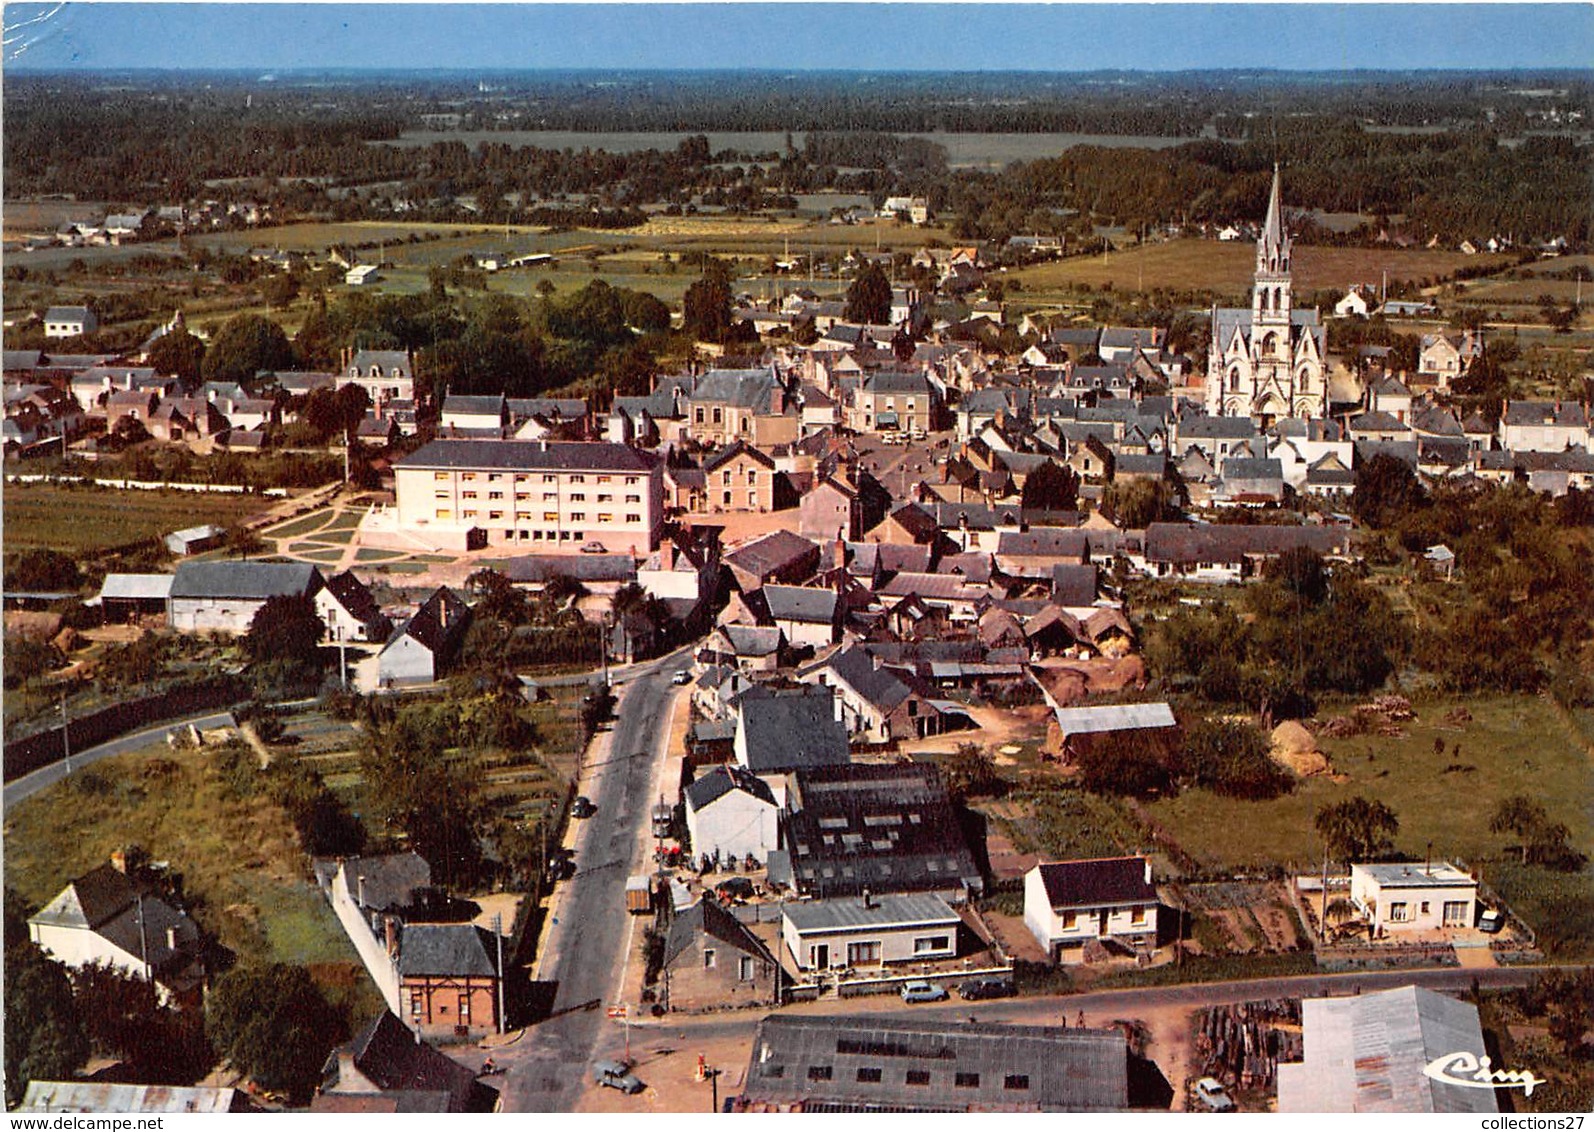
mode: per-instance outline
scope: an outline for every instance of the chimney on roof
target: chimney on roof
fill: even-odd
[[[843,570],[846,565],[846,544],[839,527],[833,548],[833,565],[836,570]]]
[[[866,886],[862,891],[862,898],[863,906],[868,909],[873,909],[876,905],[870,889]]]
[[[1147,885],[1152,884],[1152,873],[1151,862],[1147,859],[1143,859],[1144,871],[1144,880]]]
[[[390,916],[383,916],[383,923],[386,949],[390,958],[396,959],[399,948],[399,924],[397,918]]]
[[[179,949],[179,944],[176,926],[168,926],[166,930],[166,944],[169,951],[175,952]]]
[[[843,706],[841,700],[832,690],[831,695],[834,720],[839,723],[843,721]]]
[[[362,874],[357,876],[357,888],[356,895],[357,905],[362,908],[366,906],[366,877]]]
[[[674,569],[675,557],[675,545],[673,539],[666,538],[661,540],[659,550],[660,568],[665,571],[670,571]]]

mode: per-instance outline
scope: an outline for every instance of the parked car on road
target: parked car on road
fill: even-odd
[[[1209,1110],[1220,1112],[1235,1111],[1235,1104],[1221,1083],[1212,1077],[1203,1077],[1196,1083],[1195,1090],[1196,1096]]]
[[[582,820],[589,817],[597,812],[597,807],[585,795],[578,795],[572,802],[571,810],[572,816]]]
[[[606,548],[604,544],[598,541],[594,540],[584,543],[580,548],[580,552],[586,554],[602,554],[606,553]]]
[[[692,676],[691,669],[683,669],[676,671],[672,677],[672,684],[679,686],[690,683]]]
[[[624,1062],[609,1060],[601,1060],[593,1064],[593,1080],[599,1085],[614,1088],[626,1094],[634,1094],[643,1090],[644,1084],[629,1071],[629,1067]]]
[[[935,1002],[945,1000],[949,997],[948,992],[944,986],[924,980],[915,980],[903,984],[900,994],[905,1003]]]
[[[959,985],[958,992],[961,998],[968,1001],[1007,997],[1014,994],[1014,987],[1011,981],[1001,976],[985,976],[967,980]]]

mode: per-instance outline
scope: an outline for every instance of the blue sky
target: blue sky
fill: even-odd
[[[94,70],[125,68],[400,68],[404,69],[721,68],[904,70],[1030,70],[1272,68],[1296,70],[1581,67],[1594,66],[1594,5],[1586,4],[1088,4],[539,4],[307,4],[18,3],[5,5],[5,62],[8,67]]]

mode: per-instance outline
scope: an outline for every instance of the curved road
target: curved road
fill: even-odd
[[[73,753],[70,758],[71,770],[76,771],[102,759],[129,752],[162,739],[167,732],[192,725],[201,730],[237,725],[230,712],[220,712],[173,720]],[[3,807],[7,812],[15,805],[65,778],[67,774],[67,760],[57,760],[4,785],[3,792]]]

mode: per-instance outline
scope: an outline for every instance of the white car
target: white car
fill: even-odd
[[[1235,1110],[1235,1104],[1221,1083],[1212,1077],[1204,1077],[1197,1081],[1195,1091],[1198,1098],[1207,1108],[1217,1112],[1229,1112]]]

